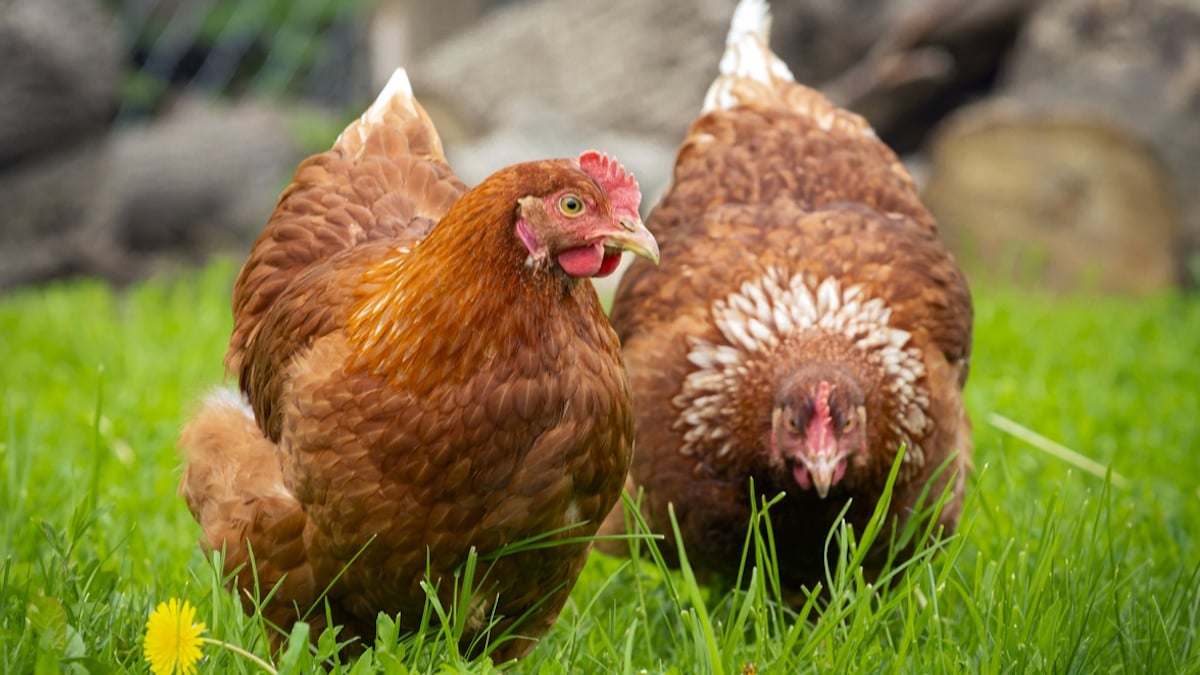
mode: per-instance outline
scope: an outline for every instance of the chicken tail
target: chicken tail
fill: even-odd
[[[361,154],[372,131],[377,128],[384,127],[403,129],[415,123],[421,126],[423,134],[406,133],[405,137],[412,139],[422,138],[428,140],[428,148],[408,148],[410,153],[446,164],[442,143],[432,121],[416,99],[405,68],[397,68],[374,101],[359,118],[348,125],[335,142],[334,147],[346,150],[353,155]]]
[[[223,575],[235,575],[230,584],[238,589],[244,606],[252,612],[256,597],[264,597],[278,585],[275,597],[263,614],[278,626],[290,626],[296,619],[295,607],[309,608],[318,593],[302,536],[309,519],[299,503],[284,485],[275,445],[260,432],[248,405],[237,392],[221,388],[207,397],[201,410],[184,429],[178,445],[187,463],[178,489],[203,530],[202,546],[206,552],[223,551]]]
[[[771,14],[766,0],[740,0],[734,12],[726,42],[726,49],[719,65],[719,73],[706,94],[701,114],[723,110],[731,110],[742,105],[755,105],[766,108],[779,107],[812,118],[820,129],[850,136],[875,137],[875,133],[865,119],[854,113],[838,108],[817,91],[796,82],[788,66],[772,52],[769,45]]]
[[[787,65],[770,51],[769,42],[771,15],[766,0],[741,0],[735,9],[726,41],[726,49],[719,65],[719,74],[710,87],[704,99],[702,113],[718,110],[728,110],[744,102],[745,92],[739,91],[740,85],[751,82],[764,86],[770,91],[777,90],[782,83],[794,83],[794,78]]]
[[[278,299],[303,272],[341,252],[373,239],[393,239],[401,246],[421,239],[466,189],[446,163],[441,141],[433,123],[415,98],[405,70],[397,69],[374,102],[338,136],[331,150],[311,156],[300,164],[292,181],[281,194],[274,213],[249,254],[235,285],[232,302],[235,323],[225,361],[228,371],[244,376],[246,361],[270,311]]]

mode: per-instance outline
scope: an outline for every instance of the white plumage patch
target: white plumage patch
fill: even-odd
[[[573,526],[579,524],[581,521],[581,510],[577,500],[572,499],[564,513],[563,524],[565,526]]]
[[[681,410],[673,428],[686,429],[681,454],[694,454],[699,445],[723,441],[716,456],[728,454],[734,442],[725,423],[732,413],[737,389],[752,363],[769,357],[787,338],[813,328],[845,337],[862,350],[863,356],[880,369],[886,386],[899,403],[900,416],[891,422],[893,430],[908,446],[904,462],[923,463],[921,449],[912,442],[927,430],[929,395],[919,383],[926,373],[918,348],[909,345],[910,333],[889,325],[891,311],[881,299],[868,297],[862,285],[843,287],[837,279],[827,278],[819,282],[797,275],[787,280],[782,273],[772,268],[759,280],[744,283],[739,290],[715,302],[710,313],[726,343],[718,344],[692,337],[688,359],[697,369],[688,375],[674,403]]]
[[[244,418],[246,433],[260,436],[261,432],[258,427],[253,409],[246,395],[241,391],[217,385],[204,398],[205,408],[223,408],[239,416]],[[216,459],[222,460],[214,464],[217,476],[221,476],[222,489],[233,489],[248,475],[244,470],[245,458],[239,458],[238,452],[230,453],[228,448],[220,447],[216,454]],[[273,480],[261,482],[255,486],[255,493],[264,498],[279,498],[293,501],[296,497],[283,483],[282,474],[276,473]]]
[[[213,388],[205,397],[204,401],[207,406],[220,407],[225,407],[243,415],[253,423],[255,419],[254,412],[246,396],[240,391],[221,386]]]

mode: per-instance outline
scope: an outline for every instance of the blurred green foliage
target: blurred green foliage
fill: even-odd
[[[201,87],[213,94],[234,96],[246,93],[277,97],[295,93],[300,83],[324,61],[347,49],[344,38],[339,41],[334,29],[351,27],[369,6],[369,0],[101,0],[114,17],[128,48],[128,67],[122,78],[121,91],[124,111],[132,115],[153,113],[162,105],[174,88],[189,85]]]

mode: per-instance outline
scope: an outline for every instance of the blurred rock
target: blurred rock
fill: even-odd
[[[106,256],[105,250],[113,245],[111,199],[105,191],[107,135],[118,101],[117,81],[121,58],[117,38],[97,3],[74,0],[8,0],[0,4],[0,204],[0,289],[86,271],[93,256]]]
[[[23,284],[36,283],[74,274],[88,273],[94,269],[93,260],[115,256],[114,208],[107,175],[109,147],[105,139],[79,144],[74,149],[49,155],[39,160],[26,160],[17,168],[0,171],[0,203],[5,204],[0,216],[0,290]]]
[[[199,262],[219,251],[245,251],[264,225],[295,166],[308,152],[296,139],[291,126],[296,111],[250,101],[226,106],[190,99],[179,103],[166,117],[149,124],[118,127],[109,137],[68,153],[56,154],[0,175],[0,203],[7,205],[0,228],[0,289],[72,275],[92,275],[123,284],[182,262]]]
[[[371,63],[371,88],[375,91],[381,90],[396,67],[411,67],[422,53],[462,28],[475,22],[488,6],[488,0],[441,0],[434,2],[427,0],[377,0],[372,3],[368,25],[368,46]]]
[[[110,123],[117,104],[117,81],[121,58],[116,36],[96,2],[75,0],[4,0],[0,5],[0,167],[6,167],[36,154],[72,147],[104,131]]]
[[[678,144],[699,109],[703,94],[715,73],[733,3],[708,0],[687,3],[680,0],[587,0],[565,3],[552,0],[531,0],[495,7],[475,23],[428,50],[410,69],[415,91],[452,146],[460,135],[481,135],[501,125],[497,116],[512,108],[505,105],[519,99],[551,109],[585,130],[661,136]],[[593,139],[586,133],[579,141],[590,145]]]
[[[248,246],[267,222],[279,194],[298,163],[308,154],[296,140],[291,115],[280,105],[249,100],[220,104],[196,98],[179,101],[168,115],[150,124],[121,127],[113,136],[109,157],[111,185],[118,195],[117,232],[121,247],[133,254],[149,254],[200,260],[214,251]]]
[[[717,71],[735,0],[587,0],[565,3],[554,0],[527,0],[496,7],[420,56],[410,67],[417,93],[452,142],[455,133],[470,136],[497,128],[503,102],[520,98],[556,111],[585,129],[600,129],[679,142],[697,113],[702,97]],[[998,69],[1018,27],[1037,0],[859,0],[848,4],[819,0],[773,2],[773,46],[801,82],[826,90],[840,102],[866,113],[885,140],[899,139],[914,147],[938,116],[962,98],[961,90],[990,80]]]
[[[636,177],[643,192],[643,211],[648,210],[668,184],[678,143],[665,140],[659,136],[588,127],[560,112],[524,99],[512,99],[501,104],[493,111],[496,127],[481,135],[444,142],[447,157],[455,171],[469,185],[478,183],[496,170],[514,163],[550,157],[573,157],[591,148],[616,156]]]
[[[1016,284],[1059,291],[1090,290],[1139,293],[1171,287],[1179,278],[1180,213],[1170,187],[1170,175],[1153,150],[1126,129],[1095,116],[1033,112],[1017,104],[991,103],[964,109],[943,126],[932,144],[930,170],[922,196],[940,224],[943,237],[973,272]]]

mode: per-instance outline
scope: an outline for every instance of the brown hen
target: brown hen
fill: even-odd
[[[662,247],[665,263],[656,269],[637,260],[620,282],[611,319],[621,338],[634,392],[637,438],[628,491],[644,491],[643,510],[650,527],[672,541],[669,508],[673,505],[690,563],[700,572],[731,579],[737,574],[751,513],[750,482],[760,497],[787,494],[770,512],[783,584],[791,594],[826,578],[826,536],[849,499],[848,520],[860,534],[876,506],[899,449],[905,447],[888,521],[903,526],[927,484],[935,497],[949,484],[952,494],[939,519],[946,532],[955,529],[971,453],[970,429],[962,400],[971,344],[972,306],[965,278],[937,238],[935,222],[919,201],[910,175],[861,117],[835,107],[818,93],[797,83],[768,47],[769,12],[762,0],[743,0],[736,9],[719,75],[678,154],[672,186],[647,222]],[[892,531],[889,524],[865,564],[868,578],[878,573]],[[617,533],[625,527],[619,505],[601,532]],[[622,552],[621,544],[606,543],[605,550]]]
[[[402,628],[415,629],[427,597],[420,584],[428,576],[446,604],[452,599],[455,572],[473,547],[485,559],[507,546],[550,532],[555,540],[592,534],[618,497],[630,457],[633,423],[629,386],[616,341],[588,277],[611,273],[625,249],[657,260],[657,246],[638,218],[640,195],[636,182],[616,162],[600,154],[511,165],[468,191],[448,167],[436,132],[400,69],[368,111],[344,131],[330,150],[303,161],[237,279],[233,299],[235,324],[225,366],[239,377],[242,394],[215,393],[183,431],[179,444],[188,459],[180,490],[203,529],[203,548],[225,551],[224,566],[249,612],[255,596],[276,589],[262,613],[285,633],[302,616],[320,633],[328,612],[347,636],[373,637],[377,613],[398,614]],[[479,563],[489,573],[472,598],[465,642],[478,652],[480,631],[495,618],[491,639],[510,628],[521,637],[501,644],[491,655],[500,661],[525,654],[555,620],[587,556],[587,544],[567,543]]]

